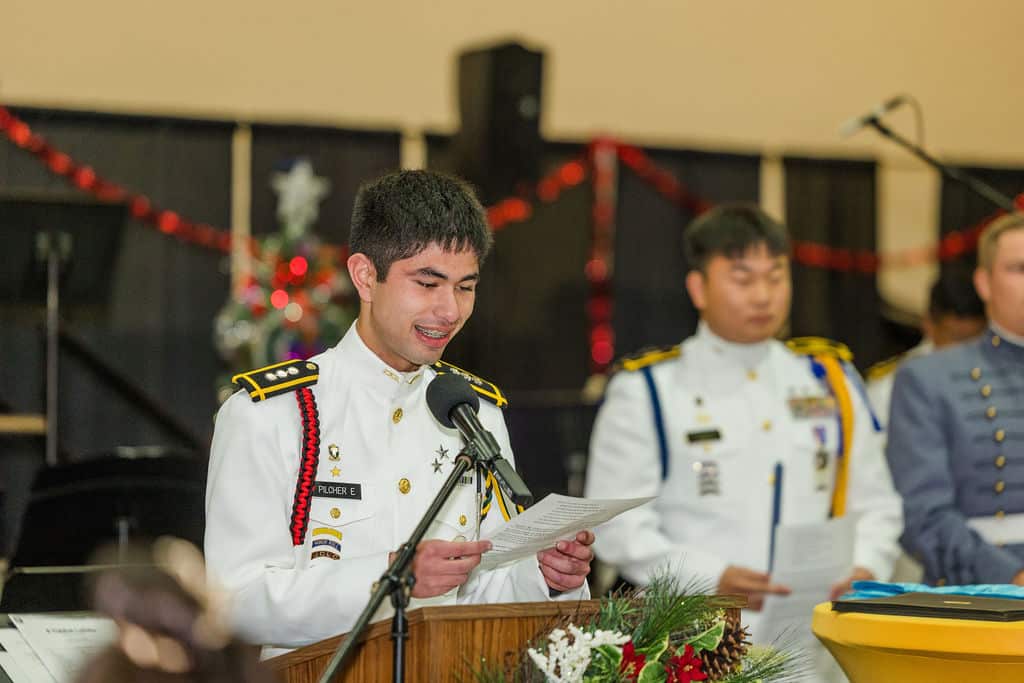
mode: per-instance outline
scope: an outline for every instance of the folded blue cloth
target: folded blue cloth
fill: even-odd
[[[986,584],[955,586],[943,586],[939,587],[916,583],[891,583],[875,581],[855,581],[852,585],[853,590],[843,595],[841,599],[863,599],[885,597],[907,593],[926,593],[981,596],[1011,599],[1024,599],[1024,587],[1010,584]]]

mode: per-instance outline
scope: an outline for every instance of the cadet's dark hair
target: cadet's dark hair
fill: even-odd
[[[929,316],[934,320],[945,315],[953,315],[959,317],[966,317],[985,318],[984,304],[975,290],[970,274],[957,269],[952,269],[941,274],[931,289],[929,303]]]
[[[384,281],[394,261],[412,257],[434,243],[447,252],[473,249],[481,266],[492,245],[492,238],[484,210],[470,186],[459,178],[431,171],[416,170],[393,172],[361,186],[355,199],[349,245],[352,253],[363,253],[372,261],[377,271],[378,280]]]
[[[754,205],[734,203],[721,205],[706,212],[691,222],[684,231],[684,249],[689,269],[703,271],[712,257],[719,254],[733,259],[740,257],[753,247],[763,244],[773,256],[789,254],[789,240],[786,228]]]

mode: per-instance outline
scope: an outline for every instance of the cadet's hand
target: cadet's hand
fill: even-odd
[[[541,571],[548,586],[557,591],[564,592],[581,587],[590,571],[590,565],[594,555],[590,547],[595,539],[594,533],[585,530],[578,533],[573,541],[559,541],[554,548],[547,549],[538,553],[537,557]]]
[[[422,541],[418,546],[412,564],[412,573],[415,579],[411,595],[416,598],[426,598],[441,595],[465,583],[470,572],[481,562],[481,554],[491,549],[491,541],[453,542],[438,540]],[[389,560],[395,555],[392,553]]]
[[[772,583],[769,574],[730,564],[721,574],[717,588],[718,593],[723,595],[738,594],[746,596],[748,602],[747,607],[754,611],[760,611],[766,594],[788,595],[792,591],[784,585]]]
[[[865,568],[859,567],[855,567],[852,573],[846,580],[836,583],[831,587],[830,596],[830,600],[836,600],[844,594],[848,592],[852,589],[852,584],[854,581],[869,580],[874,580],[875,577],[871,571]]]

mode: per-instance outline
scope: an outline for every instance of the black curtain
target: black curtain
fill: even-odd
[[[620,165],[614,277],[614,323],[617,356],[622,356],[645,347],[675,344],[693,333],[697,325],[698,315],[686,293],[684,281],[688,268],[684,255],[682,234],[694,215],[670,202],[626,167]],[[758,202],[760,185],[760,156],[649,148],[644,150],[654,163],[670,172],[683,183],[692,195],[715,204],[732,201]]]
[[[251,168],[252,196],[251,209],[253,235],[264,235],[281,229],[276,217],[277,196],[271,189],[272,174],[287,171],[293,162],[301,158],[309,158],[316,175],[328,179],[331,185],[329,193],[320,205],[319,218],[314,230],[326,241],[335,244],[347,244],[354,198],[360,184],[398,168],[400,164],[400,133],[393,131],[361,131],[314,126],[255,124],[252,128],[252,149]]]
[[[876,163],[872,161],[838,160],[786,157],[784,161],[787,223],[793,239],[858,250],[876,250]],[[854,352],[856,365],[862,370],[890,354],[893,345],[886,339],[875,275],[807,266],[793,263],[793,301],[790,332],[794,336],[824,336],[847,344]]]
[[[996,212],[1000,208],[964,185],[943,176],[942,180],[940,202],[940,235],[944,236],[952,232],[967,229]],[[1012,199],[1024,191],[1024,169],[1011,168],[964,167],[963,170],[987,183]],[[972,252],[950,261],[940,264],[943,271],[952,269],[962,274],[968,273],[973,270],[976,263],[976,253]]]
[[[121,234],[120,248],[108,273],[109,299],[99,307],[82,310],[67,306],[62,313],[87,347],[106,363],[144,387],[195,434],[205,438],[210,432],[215,400],[213,377],[220,365],[211,343],[211,321],[229,284],[225,258],[221,253],[181,243],[143,224],[130,221]],[[231,123],[39,110],[20,110],[16,113],[56,147],[94,168],[99,175],[150,197],[157,204],[174,210],[193,221],[227,227],[230,217]],[[104,385],[73,356],[61,354],[60,431],[62,449],[72,460],[107,451],[119,445],[165,444],[176,440]],[[5,359],[18,358],[0,368],[4,398],[15,411],[42,412],[42,358],[37,318],[20,316],[3,325],[0,351]],[[0,146],[0,193],[63,197],[74,192],[63,178],[54,176],[32,156],[8,143]],[[89,263],[75,264],[73,252],[71,268],[91,268]]]

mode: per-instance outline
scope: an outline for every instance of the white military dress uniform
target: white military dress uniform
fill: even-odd
[[[597,529],[596,554],[634,584],[645,585],[660,568],[668,566],[684,581],[695,579],[713,587],[728,564],[768,572],[776,465],[783,467],[780,523],[823,521],[830,515],[841,438],[835,402],[826,383],[814,374],[810,360],[775,340],[749,345],[729,343],[716,336],[702,323],[696,334],[674,349],[631,366],[628,361],[610,382],[592,434],[585,494],[593,498],[657,496],[655,501],[620,516]],[[854,418],[846,513],[861,513],[856,535],[855,564],[869,569],[881,580],[889,578],[901,527],[901,507],[886,466],[873,417],[860,391],[849,386]],[[663,465],[656,418],[662,420],[666,461]],[[743,615],[757,640],[756,614],[748,612]],[[655,385],[660,404],[657,416],[648,383]]]
[[[353,325],[337,346],[310,360],[319,377],[311,387],[319,412],[318,454],[307,525],[294,536],[290,524],[303,455],[303,427],[294,390],[255,403],[247,392],[236,392],[219,411],[212,445],[206,501],[207,519],[205,550],[209,569],[232,593],[232,623],[243,637],[266,646],[265,655],[304,645],[349,630],[369,599],[372,585],[386,569],[389,555],[409,536],[450,471],[462,444],[458,432],[439,425],[426,405],[425,391],[438,370],[425,366],[405,374],[392,369],[364,345]],[[426,536],[449,541],[487,539],[504,522],[501,497],[479,473],[466,474]],[[549,590],[534,557],[495,570],[474,572],[466,584],[432,600],[412,600],[410,609],[425,605],[548,600]],[[481,401],[480,420],[494,435],[509,461],[513,457],[501,411],[493,402]],[[587,597],[585,587],[560,595],[562,600]],[[286,365],[267,369],[268,376],[298,371]],[[376,618],[387,617],[392,609],[386,601]],[[488,384],[499,403],[506,400],[494,386]]]

